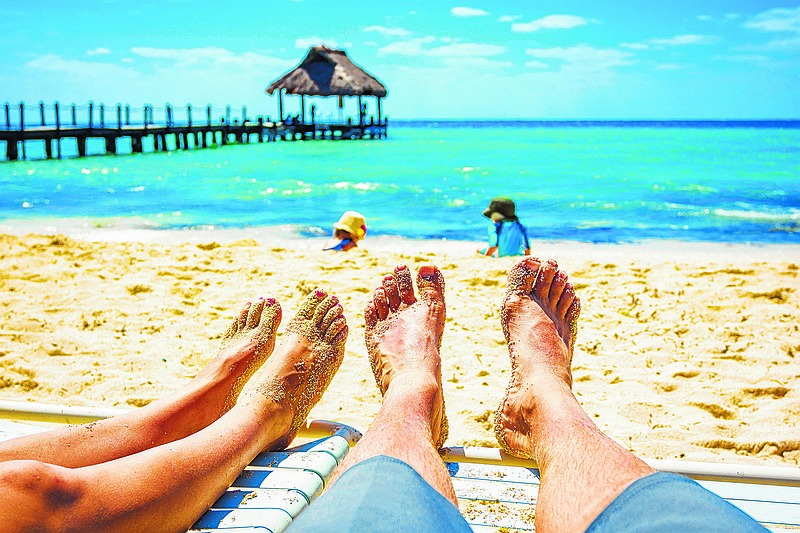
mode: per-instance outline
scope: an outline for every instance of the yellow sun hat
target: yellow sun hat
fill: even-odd
[[[361,213],[354,211],[346,211],[341,217],[333,226],[336,229],[345,231],[351,234],[355,241],[363,239],[366,234],[366,221],[364,217]]]

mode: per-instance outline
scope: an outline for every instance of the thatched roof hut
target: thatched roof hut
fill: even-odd
[[[267,88],[266,92],[271,95],[277,90],[283,90],[286,94],[320,96],[367,96],[384,97],[388,94],[386,88],[375,78],[353,63],[343,50],[330,49],[321,45],[311,48],[305,58],[300,65],[274,82]]]
[[[271,95],[278,90],[281,119],[283,115],[281,93],[304,96],[339,96],[341,105],[341,98],[345,96],[359,97],[359,109],[361,109],[361,96],[372,96],[378,98],[378,112],[380,121],[380,99],[387,95],[387,90],[377,79],[352,62],[343,50],[330,49],[322,45],[311,48],[303,61],[294,69],[272,83],[265,91]]]

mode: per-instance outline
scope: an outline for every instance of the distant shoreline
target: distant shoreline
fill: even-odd
[[[738,128],[773,129],[800,129],[800,118],[796,119],[491,119],[392,119],[391,123],[395,126],[404,127],[448,127],[452,128],[473,127],[589,127],[646,128],[702,128],[715,129]]]
[[[735,243],[654,239],[620,243],[596,243],[568,240],[531,239],[532,254],[544,257],[568,257],[576,261],[588,259],[613,261],[640,260],[697,262],[738,261],[754,262],[796,261],[800,254],[800,243]],[[0,233],[19,236],[36,235],[58,235],[89,242],[160,244],[201,244],[210,243],[229,244],[237,241],[250,240],[266,247],[281,248],[298,252],[319,251],[330,237],[299,237],[283,227],[219,228],[195,229],[93,228],[16,225],[0,224]],[[389,235],[368,236],[360,245],[361,250],[413,255],[434,253],[457,257],[473,257],[478,248],[486,245],[482,240],[418,239]]]

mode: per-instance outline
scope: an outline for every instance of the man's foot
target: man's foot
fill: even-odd
[[[338,370],[343,358],[348,329],[342,307],[335,296],[330,296],[322,289],[315,289],[301,302],[299,310],[287,326],[286,331],[276,352],[266,363],[260,373],[262,381],[253,392],[262,401],[267,399],[287,408],[292,416],[286,435],[273,448],[283,448],[290,444],[309,412],[320,399]]]
[[[436,402],[439,407],[431,414],[431,438],[437,449],[442,446],[448,435],[448,428],[441,383],[441,361],[439,352],[445,321],[444,278],[435,265],[422,265],[417,276],[419,299],[415,296],[411,276],[407,266],[402,265],[395,268],[393,273],[384,277],[382,285],[375,290],[365,309],[366,332],[365,337],[368,354],[377,385],[383,396],[393,387],[435,387],[440,401]]]
[[[535,451],[530,439],[531,421],[535,420],[540,399],[552,395],[571,393],[572,380],[570,367],[580,311],[580,302],[565,273],[559,270],[556,261],[543,262],[530,256],[514,265],[508,275],[507,288],[501,311],[501,322],[511,358],[512,375],[505,396],[495,415],[495,434],[503,450],[516,456],[531,458]]]
[[[245,384],[271,354],[275,346],[276,331],[282,317],[280,305],[274,298],[260,298],[253,302],[246,303],[223,335],[219,354],[201,370],[197,378],[211,380],[221,399],[217,402],[211,396],[203,401],[208,405],[218,405],[222,408],[215,418],[222,415],[233,407]]]

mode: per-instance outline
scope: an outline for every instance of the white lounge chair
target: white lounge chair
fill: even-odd
[[[310,421],[298,437],[313,440],[285,451],[260,454],[215,504],[198,521],[192,531],[270,532],[279,533],[323,490],[326,480],[360,436],[359,431],[344,425],[321,421]],[[539,471],[534,461],[512,457],[495,448],[455,447],[441,450],[453,481],[462,514],[476,533],[505,530],[532,531],[539,484]],[[800,528],[800,470],[795,468],[656,460],[647,460],[655,470],[684,474],[748,513],[772,531],[781,532]],[[0,401],[0,440],[49,429],[20,422],[24,421],[81,423],[118,413],[114,410],[74,408],[17,402]]]

